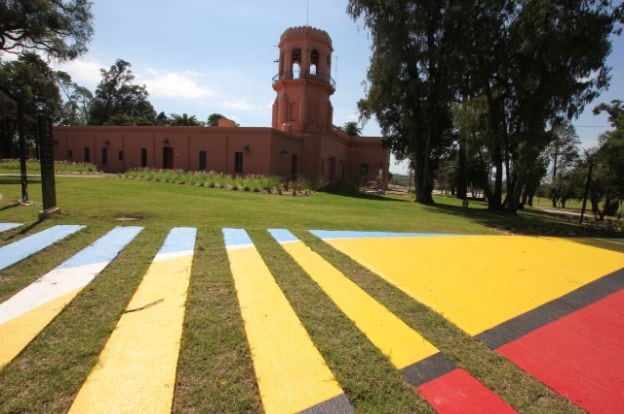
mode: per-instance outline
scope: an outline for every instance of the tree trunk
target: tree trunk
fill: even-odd
[[[459,143],[459,147],[457,167],[457,178],[456,182],[457,194],[457,198],[462,199],[466,199],[467,194],[466,163],[466,144],[464,138],[460,138]]]
[[[490,197],[488,200],[488,210],[502,210],[502,194],[503,172],[503,162],[500,145],[497,144],[494,149],[493,158],[493,163],[495,168],[495,172],[494,191],[490,193]]]
[[[415,201],[422,204],[433,204],[434,202],[432,196],[431,174],[426,168],[426,164],[424,158],[429,158],[418,153],[418,159],[415,160],[414,182],[415,190]]]
[[[28,191],[27,168],[26,165],[26,147],[24,127],[24,119],[23,108],[22,104],[18,101],[17,110],[17,114],[19,147],[20,167],[22,198],[21,202],[25,203],[29,200]]]

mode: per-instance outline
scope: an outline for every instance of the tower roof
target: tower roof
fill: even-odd
[[[281,36],[280,43],[284,41],[289,38],[304,37],[310,37],[327,43],[331,49],[332,45],[331,38],[327,32],[323,30],[309,26],[299,26],[286,29]]]

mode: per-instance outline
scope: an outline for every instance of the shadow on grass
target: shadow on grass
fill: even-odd
[[[408,200],[404,200],[393,198],[388,197],[384,195],[368,193],[361,192],[357,190],[351,189],[346,189],[326,188],[318,190],[318,192],[339,196],[366,200],[385,201],[407,203],[411,202]]]
[[[20,175],[0,175],[0,185],[12,185],[19,184],[21,183],[21,179]],[[42,180],[38,179],[33,179],[33,178],[29,176],[28,179],[28,184],[40,184]]]
[[[536,235],[570,237],[624,237],[623,233],[596,226],[580,226],[575,217],[564,217],[533,209],[519,211],[516,215],[506,212],[495,212],[487,210],[473,209],[441,204],[424,207],[439,213],[465,217],[472,221],[505,233],[528,235]]]
[[[17,207],[21,205],[19,202],[15,202],[17,203],[7,205],[3,207],[0,208],[0,211],[4,211],[12,208]]]

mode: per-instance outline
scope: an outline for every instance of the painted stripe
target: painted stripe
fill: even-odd
[[[117,227],[48,273],[0,304],[0,337],[2,341],[0,348],[0,368],[11,361],[46,325],[88,284],[99,274],[142,229],[141,227]],[[21,323],[13,321],[21,318]],[[34,314],[29,316],[23,316],[30,313]]]
[[[432,405],[437,412],[441,414],[471,414],[494,413],[500,414],[515,413],[517,412],[504,401],[491,392],[490,390],[471,376],[464,369],[456,369],[441,377],[417,388],[422,394]],[[448,392],[449,388],[455,392]]]
[[[171,411],[186,298],[190,278],[196,234],[196,228],[172,228],[156,258],[161,254],[168,255],[178,252],[192,252],[185,256],[153,261],[101,353],[97,363],[80,390],[70,410],[73,413],[147,412],[152,413],[163,413]]]
[[[334,407],[330,401],[343,401],[344,394],[342,390],[303,326],[245,231],[241,229],[222,229],[240,306],[264,410],[267,414],[305,411],[311,413],[355,412],[351,406],[343,404]],[[335,407],[342,407],[340,411],[335,411]]]
[[[16,228],[22,225],[22,223],[0,223],[0,232],[2,232],[10,230],[14,228]]]
[[[281,243],[284,249],[321,288],[328,296],[345,314],[390,361],[396,368],[400,370],[435,354],[439,351],[430,343],[362,289],[302,242]],[[291,234],[290,239],[297,239]],[[283,234],[284,230],[277,234]],[[273,234],[273,230],[268,231]]]
[[[79,225],[56,225],[52,227],[7,245],[0,247],[0,270],[4,269],[46,248],[60,240],[86,227]]]
[[[254,247],[253,243],[248,235],[244,230],[236,229],[224,228],[223,233],[225,246],[227,250],[231,250],[241,248],[245,248]]]
[[[566,239],[520,236],[454,236],[427,238],[334,239],[325,241],[380,276],[413,298],[435,310],[470,335],[478,335],[516,317],[576,290],[623,267],[624,261],[622,253],[598,248]]]
[[[342,239],[378,238],[393,238],[416,237],[426,237],[449,236],[454,234],[436,233],[420,233],[398,232],[388,232],[366,231],[341,231],[319,230],[309,230],[310,233],[323,240]]]
[[[328,296],[405,377],[427,400],[439,413],[464,412],[471,412],[472,407],[487,408],[479,412],[515,413],[509,405],[464,370],[456,369],[454,363],[444,356],[429,342],[324,259],[286,230],[269,230],[269,231],[285,250],[321,288]],[[439,402],[452,400],[454,412]],[[450,380],[458,376],[462,377],[462,384],[457,384]],[[417,386],[425,387],[426,393]]]
[[[497,351],[556,391],[591,413],[624,413],[624,288],[594,303],[574,312],[501,347]]]
[[[557,320],[575,311],[591,304],[603,298],[624,288],[624,269],[622,269],[588,284],[572,292],[535,309],[525,313],[477,336],[482,341],[492,350],[521,337],[541,327]]]

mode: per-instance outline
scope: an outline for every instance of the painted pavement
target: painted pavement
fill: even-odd
[[[518,236],[458,236],[430,237],[426,235],[317,231],[310,232],[355,260],[410,296],[430,307],[469,334],[476,336],[520,367],[581,407],[593,413],[624,412],[624,357],[624,254],[594,247],[568,239]]]
[[[565,239],[515,236],[472,236],[411,233],[354,232],[310,230],[316,236],[441,315],[582,408],[593,413],[624,412],[624,358],[624,254]],[[173,227],[153,261],[73,403],[71,412],[170,412],[174,393],[176,369],[197,229]],[[348,399],[244,229],[223,229],[223,238],[245,328],[264,412],[353,413]],[[514,412],[513,408],[441,353],[438,349],[286,229],[270,229],[271,235],[319,287],[404,377],[438,412]],[[0,304],[0,369],[19,354],[35,336],[137,236],[141,227],[117,227],[47,274]],[[0,247],[0,271],[83,229],[85,226],[56,226]],[[17,223],[0,223],[0,232],[18,227]]]

